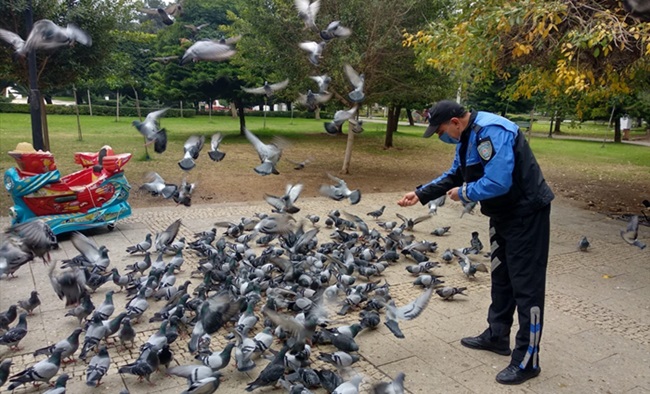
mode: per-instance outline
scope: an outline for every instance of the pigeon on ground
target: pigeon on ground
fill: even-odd
[[[108,352],[106,346],[101,346],[98,353],[91,359],[86,370],[86,384],[91,387],[96,387],[101,384],[101,380],[108,370],[110,366],[110,357]]]
[[[74,306],[78,304],[84,292],[89,290],[86,285],[86,279],[84,273],[84,271],[76,267],[72,267],[72,268],[62,272],[56,276],[54,274],[54,270],[57,265],[53,263],[48,273],[52,287],[60,300],[66,299],[66,307]]]
[[[374,385],[371,390],[372,394],[404,394],[404,383],[405,375],[403,372],[399,372],[393,381],[389,382],[380,382]]]
[[[27,313],[21,313],[19,317],[19,321],[15,327],[11,328],[0,337],[0,345],[8,346],[11,349],[15,351],[20,350],[18,346],[21,340],[26,336],[27,332],[27,319],[26,321]]]
[[[211,138],[211,145],[208,154],[211,160],[218,162],[222,160],[227,155],[223,152],[219,151],[219,146],[224,136],[220,133],[214,133]]]
[[[86,332],[84,338],[84,342],[80,353],[79,358],[83,360],[86,360],[87,353],[91,350],[96,349],[100,342],[106,335],[108,329],[103,323],[99,315],[94,315],[90,321],[86,328]]]
[[[150,348],[145,348],[141,353],[138,359],[134,362],[121,367],[118,369],[118,373],[123,374],[131,374],[136,376],[140,379],[146,379],[151,384],[153,384],[150,379],[150,375],[157,370],[160,363],[157,352]]]
[[[235,51],[227,44],[212,40],[203,40],[195,43],[189,48],[185,52],[180,62],[180,65],[184,65],[191,61],[193,62],[204,61],[223,61],[228,59],[234,55]]]
[[[382,215],[384,211],[386,206],[385,205],[378,209],[367,213],[367,215],[373,217],[371,218],[377,219]]]
[[[360,202],[361,198],[361,193],[358,189],[354,190],[349,189],[346,182],[342,179],[336,177],[328,173],[328,176],[332,181],[336,182],[336,185],[321,185],[320,190],[321,194],[330,198],[336,201],[339,201],[345,198],[349,199],[351,204],[354,205]]]
[[[15,277],[15,272],[22,266],[32,260],[34,256],[31,252],[25,251],[20,247],[20,241],[15,241],[10,238],[6,238],[0,245],[0,277],[5,273],[9,279],[9,277]]]
[[[145,237],[145,240],[137,244],[130,246],[126,247],[126,252],[130,254],[131,255],[138,253],[144,253],[150,249],[152,245],[152,235],[151,233],[147,233]]]
[[[43,382],[48,383],[58,372],[60,368],[61,356],[61,351],[57,350],[47,359],[41,361],[15,375],[11,376],[10,380],[11,384],[8,386],[8,390],[11,391],[23,384],[34,382]]]
[[[646,244],[638,240],[638,233],[639,219],[637,215],[631,216],[626,229],[620,230],[620,234],[623,240],[627,243],[631,245],[639,247],[640,249],[644,249],[646,246]]]
[[[326,75],[314,76],[310,76],[311,79],[315,81],[318,85],[319,91],[318,89],[318,93],[328,93],[328,89],[329,85],[331,82],[331,77],[325,74]]]
[[[274,95],[278,91],[283,89],[287,87],[289,82],[289,78],[284,80],[273,84],[269,84],[268,81],[265,81],[264,85],[260,87],[254,88],[250,88],[242,87],[242,90],[248,93],[261,95],[265,95],[266,97],[270,97]]]
[[[463,293],[468,288],[466,287],[451,287],[448,286],[436,289],[436,294],[441,297],[444,301],[452,300],[454,296],[458,294],[467,296],[467,294]]]
[[[355,122],[354,117],[357,111],[357,107],[356,105],[347,111],[343,110],[339,110],[335,112],[333,120],[330,122],[325,122],[324,126],[327,133],[334,135],[339,133],[344,122],[347,121]]]
[[[67,382],[70,378],[68,374],[64,373],[65,374],[60,375],[55,382],[54,387],[44,392],[43,394],[65,394],[66,392],[66,388]]]
[[[386,320],[384,323],[397,338],[404,338],[404,335],[399,327],[398,320],[412,320],[419,316],[427,306],[431,297],[434,288],[429,287],[422,294],[405,306],[400,307],[396,307],[394,300],[392,299],[385,304],[386,310]]]
[[[197,354],[196,358],[202,362],[206,366],[210,367],[214,371],[220,370],[227,366],[230,361],[232,351],[235,345],[235,342],[229,342],[226,346],[221,352],[212,352],[211,354],[202,356]]]
[[[300,208],[296,207],[294,204],[297,200],[303,188],[303,184],[288,184],[286,187],[285,194],[280,197],[267,194],[265,196],[265,200],[274,208],[272,212],[281,213],[286,213],[293,214],[299,212]]]
[[[442,226],[444,227],[439,227],[435,229],[430,233],[431,235],[442,236],[448,232],[450,230],[451,226]]]
[[[13,46],[18,55],[24,56],[32,50],[55,50],[67,46],[72,46],[76,42],[86,46],[92,46],[92,38],[84,31],[72,24],[68,24],[65,28],[59,26],[47,19],[43,19],[34,23],[32,30],[25,41],[18,35],[12,32],[6,30],[0,29],[0,38]]]
[[[211,376],[201,379],[191,384],[188,389],[182,392],[181,394],[211,394],[215,392],[218,388],[220,384],[221,374],[220,372],[214,372]]]
[[[155,152],[161,154],[166,150],[167,144],[167,135],[165,129],[160,129],[158,119],[170,108],[165,108],[160,110],[151,112],[147,115],[144,122],[135,120],[131,123],[146,139],[146,145],[151,145],[153,142]]]
[[[187,182],[187,178],[184,178],[181,183],[180,187],[178,189],[178,194],[174,195],[173,199],[177,204],[187,206],[185,207],[190,207],[191,205],[192,194],[197,184]]]
[[[458,249],[454,249],[453,254],[458,257],[460,266],[464,274],[469,278],[474,278],[476,272],[488,272],[487,266],[483,263],[476,264],[471,261],[468,256]]]
[[[103,321],[109,319],[115,310],[115,307],[113,303],[113,296],[114,292],[115,291],[111,290],[106,293],[104,302],[97,308],[96,313],[100,316]]]
[[[315,23],[315,20],[320,8],[320,0],[317,0],[313,2],[309,0],[295,0],[295,6],[298,12],[299,17],[303,20],[306,28],[315,32],[319,31]]]
[[[320,43],[313,41],[300,42],[299,47],[309,53],[309,61],[314,65],[318,66],[320,59],[322,56],[322,52],[326,45],[326,41],[321,41]]]
[[[0,387],[2,387],[6,382],[7,381],[10,374],[10,369],[12,364],[12,360],[10,359],[3,359],[1,363],[0,364]]]
[[[95,310],[95,306],[92,302],[91,297],[89,293],[84,293],[81,297],[80,304],[76,307],[68,310],[65,316],[72,316],[77,317],[79,325],[81,326],[81,322],[87,317]]]
[[[363,379],[360,375],[356,375],[348,381],[346,381],[337,387],[332,392],[332,394],[359,394],[359,385]]]
[[[287,145],[286,141],[277,137],[274,138],[272,143],[268,144],[264,144],[258,137],[248,130],[244,129],[246,137],[253,146],[257,152],[261,163],[259,166],[255,167],[254,171],[260,175],[279,174],[276,168],[276,166],[282,155],[282,151]]]
[[[17,313],[17,306],[15,305],[10,305],[6,312],[0,313],[0,330],[3,331],[7,331],[9,328],[9,324],[11,324],[16,318],[18,314]]]
[[[165,231],[156,234],[155,241],[154,243],[156,251],[161,252],[163,251],[172,244],[180,228],[181,224],[181,219],[176,219]]]
[[[300,93],[297,102],[306,107],[310,111],[315,111],[321,104],[325,103],[331,99],[332,95],[331,93],[315,93],[310,90],[305,94]]]
[[[7,229],[5,232],[20,239],[21,243],[21,247],[25,252],[30,253],[35,257],[40,257],[46,263],[50,262],[50,258],[49,251],[58,249],[57,237],[47,223],[40,219],[32,221],[16,224]]]
[[[34,351],[33,356],[35,357],[39,355],[51,355],[55,352],[60,350],[62,352],[60,356],[63,363],[65,358],[70,358],[70,362],[74,361],[73,355],[79,347],[79,337],[83,329],[81,328],[76,328],[67,338],[60,341],[53,345],[38,349]]]
[[[222,292],[212,296],[203,302],[198,313],[198,320],[193,329],[188,347],[191,353],[195,353],[198,347],[198,341],[206,333],[210,335],[214,333],[240,311],[243,303],[243,299],[239,299],[235,300],[231,295],[226,292]]]
[[[271,385],[275,385],[282,376],[283,378],[285,369],[284,362],[285,355],[289,348],[286,344],[274,357],[272,361],[261,371],[258,377],[245,388],[246,391],[251,392],[258,388]]]
[[[355,354],[350,354],[346,352],[342,351],[336,351],[338,352],[330,353],[321,352],[317,358],[322,361],[329,363],[339,368],[343,368],[351,366],[354,363],[360,360],[360,356]]]
[[[360,103],[365,99],[365,95],[363,91],[365,79],[364,74],[358,74],[349,64],[345,64],[344,69],[345,73],[351,85],[353,86],[354,90],[347,95],[353,103]]]
[[[125,317],[121,323],[121,327],[117,335],[119,339],[122,346],[126,348],[125,342],[130,342],[133,348],[136,333],[132,326],[131,327],[131,322],[130,318]]]
[[[41,302],[38,296],[38,292],[34,290],[35,291],[32,291],[29,298],[25,300],[19,300],[17,303],[19,307],[28,312],[29,315],[32,315],[34,309],[41,305]]]
[[[126,308],[127,317],[134,319],[139,319],[148,308],[149,304],[145,296],[147,290],[146,286],[140,289],[137,296],[132,299],[127,303]]]
[[[429,214],[437,214],[437,208],[443,206],[445,202],[447,196],[443,194],[443,195],[433,200],[428,203],[429,210]]]
[[[329,41],[336,38],[344,38],[349,37],[352,33],[350,29],[341,25],[340,21],[332,21],[327,27],[326,29],[320,31],[320,36],[324,41]]]
[[[483,249],[483,245],[479,238],[479,232],[475,231],[471,233],[472,237],[470,241],[470,248],[468,248],[465,252],[465,254],[479,254],[479,252]]]
[[[590,245],[590,244],[586,236],[583,236],[578,245],[578,249],[581,251],[586,252]]]
[[[210,376],[216,371],[207,366],[193,364],[191,365],[181,365],[170,368],[167,371],[168,374],[181,377],[186,378],[190,385]]]
[[[92,272],[105,272],[111,262],[108,255],[109,250],[104,245],[98,247],[84,235],[78,232],[72,234],[71,240],[76,249],[80,252],[93,267]]]
[[[161,195],[163,198],[168,199],[172,197],[176,194],[178,188],[175,184],[166,183],[164,179],[156,172],[148,172],[144,178],[146,182],[141,185],[139,189],[141,190],[145,190],[155,197],[156,196]]]
[[[181,169],[185,171],[188,171],[194,168],[196,164],[194,160],[198,159],[199,154],[202,149],[204,145],[205,140],[205,136],[191,135],[186,141],[183,146],[184,152],[184,156],[178,163]]]

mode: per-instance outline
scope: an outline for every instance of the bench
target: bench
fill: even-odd
[[[518,121],[520,122],[515,122],[521,131],[526,132],[530,131],[531,125],[532,124],[528,121]]]

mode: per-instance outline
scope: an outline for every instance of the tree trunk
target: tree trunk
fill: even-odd
[[[91,97],[89,89],[87,89],[88,102],[89,110],[89,115],[92,116],[93,116],[92,109]]]
[[[244,131],[246,128],[245,118],[244,107],[241,101],[237,100],[238,101],[235,101],[240,122],[240,135],[245,135]]]
[[[236,118],[238,116],[237,111],[238,106],[237,106],[235,101],[232,101],[230,106],[231,114],[232,118]]]
[[[211,98],[210,97],[209,106],[209,121],[212,122],[212,114],[213,102]]]
[[[142,121],[141,111],[139,102],[139,98],[138,93],[134,86],[132,86],[132,88],[134,92],[136,103],[136,108],[138,116],[140,121]]]
[[[409,123],[410,126],[414,126],[414,121],[412,113],[412,110],[407,108],[406,111],[407,116]]]
[[[42,127],[43,145],[45,151],[50,151],[49,132],[47,121],[47,111],[45,101],[43,96],[41,96],[41,119]]]
[[[343,174],[349,174],[349,170],[351,159],[353,145],[354,139],[354,133],[351,126],[348,121],[348,135],[345,153],[343,166],[341,172]]]
[[[319,120],[321,119],[320,116],[320,107],[316,107],[315,111],[314,112],[314,118],[315,120]]]
[[[393,147],[393,134],[397,129],[399,114],[402,108],[390,105],[388,108],[385,143],[384,147],[387,148]]]
[[[620,114],[615,114],[614,121],[614,142],[617,143],[621,143],[622,141],[621,129],[620,124]]]
[[[564,119],[563,116],[563,114],[558,111],[558,112],[555,116],[554,134],[560,134],[561,132],[561,126]]]
[[[119,108],[120,96],[119,89],[116,93],[116,122],[119,122]]]
[[[74,104],[76,116],[78,129],[78,141],[82,141],[82,132],[80,124],[80,118],[78,106],[78,100],[79,98],[77,94],[77,90],[75,85],[73,83],[73,90],[74,98],[75,106]]]

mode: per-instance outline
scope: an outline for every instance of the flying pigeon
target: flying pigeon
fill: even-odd
[[[165,129],[160,129],[158,119],[170,108],[165,108],[160,110],[151,112],[147,115],[144,122],[136,120],[131,123],[146,139],[146,145],[154,144],[154,150],[158,153],[162,153],[166,150],[167,142],[167,135]]]
[[[214,161],[218,162],[222,160],[226,154],[218,150],[220,144],[224,136],[220,133],[214,133],[211,138],[211,145],[210,150],[207,155]]]
[[[163,198],[168,199],[170,198],[177,192],[178,186],[173,184],[166,183],[164,179],[156,172],[148,172],[145,176],[146,183],[144,183],[140,186],[140,190],[145,190],[153,196],[161,195]]]
[[[296,207],[294,204],[298,198],[303,188],[303,184],[298,184],[294,185],[288,184],[284,195],[280,197],[275,196],[267,194],[265,196],[265,200],[274,208],[272,212],[283,213],[287,213],[291,214],[299,212],[300,208]]]
[[[34,256],[31,252],[20,249],[21,242],[8,237],[0,243],[0,277],[4,274],[13,277],[16,271],[22,266],[32,260]]]
[[[639,247],[640,249],[644,249],[646,246],[646,244],[638,240],[638,233],[639,219],[637,215],[630,216],[630,218],[626,229],[621,229],[620,234],[623,240],[627,243],[631,245]]]
[[[350,29],[341,25],[340,21],[333,21],[328,25],[326,29],[325,29],[320,32],[320,36],[323,40],[327,41],[331,40],[335,38],[344,38],[349,37],[352,33]]]
[[[430,214],[437,214],[437,208],[443,206],[446,200],[446,196],[444,193],[443,195],[433,200],[428,203],[429,211]]]
[[[312,158],[308,158],[300,162],[297,162],[289,159],[285,159],[294,165],[294,170],[301,170],[305,168],[308,164],[312,162]]]
[[[325,47],[326,43],[324,40],[319,43],[313,41],[300,42],[299,47],[309,53],[309,60],[312,64],[317,66],[321,57],[322,57],[322,52]]]
[[[380,382],[374,385],[371,390],[372,394],[404,394],[404,383],[405,375],[403,372],[399,372],[393,381],[389,382]]]
[[[183,159],[179,161],[179,165],[182,170],[188,171],[194,168],[195,164],[194,160],[198,158],[200,152],[203,147],[205,140],[205,136],[199,136],[193,135],[188,138],[183,147],[184,151],[184,155]]]
[[[279,174],[279,173],[275,167],[280,159],[282,155],[283,148],[288,144],[282,139],[275,137],[272,143],[268,144],[263,144],[259,138],[247,129],[244,129],[246,137],[253,146],[257,152],[261,163],[259,166],[255,167],[254,171],[260,175]]]
[[[476,207],[477,203],[478,202],[472,202],[466,203],[462,202],[463,206],[463,210],[461,213],[460,218],[461,218],[466,214],[471,214],[474,208]]]
[[[84,235],[78,232],[72,234],[71,240],[74,246],[85,258],[93,268],[93,271],[105,272],[111,262],[108,256],[109,251],[104,245],[98,247]]]
[[[317,109],[319,105],[324,103],[330,100],[333,94],[329,93],[314,93],[310,90],[308,90],[307,94],[299,94],[297,101],[302,105],[306,107],[309,111],[313,111]]]
[[[210,25],[210,23],[204,23],[197,26],[190,24],[185,25],[183,26],[189,29],[194,33],[196,33],[202,29]]]
[[[48,273],[52,287],[57,295],[62,301],[65,296],[66,302],[66,307],[77,305],[81,299],[83,293],[87,291],[86,280],[84,273],[84,271],[76,267],[70,269],[62,272],[58,275],[54,275],[54,271],[56,264],[53,264]]]
[[[321,185],[320,190],[321,194],[330,198],[336,201],[339,201],[345,198],[349,198],[351,204],[354,205],[360,202],[361,198],[361,193],[358,189],[354,190],[349,189],[346,182],[342,179],[336,177],[328,173],[328,177],[333,181],[336,182],[336,185]]]
[[[364,83],[365,79],[364,74],[358,74],[349,64],[345,64],[344,69],[345,73],[351,85],[353,86],[354,90],[347,95],[353,103],[360,103],[365,99],[365,95],[363,91],[364,87]]]
[[[326,75],[314,76],[310,76],[311,79],[315,81],[318,85],[319,89],[318,93],[325,93],[329,92],[327,90],[331,81],[331,77],[325,74]]]
[[[180,187],[178,189],[177,194],[174,195],[173,199],[177,204],[181,204],[188,207],[191,206],[191,202],[192,194],[195,188],[196,184],[194,183],[190,183],[184,178],[181,183]]]
[[[66,46],[71,46],[76,42],[88,46],[92,46],[92,38],[84,31],[72,24],[68,24],[65,28],[59,26],[47,19],[43,19],[34,23],[33,27],[26,41],[23,41],[20,36],[12,32],[6,30],[0,29],[0,38],[13,46],[18,55],[24,56],[32,50],[54,50]]]
[[[312,3],[310,0],[295,0],[295,6],[298,12],[299,17],[303,20],[306,28],[315,32],[318,32],[318,29],[315,23],[315,20],[320,8],[320,0],[317,0]]]
[[[50,259],[49,251],[59,248],[56,236],[48,224],[40,219],[37,220],[16,224],[7,229],[5,233],[18,238],[21,242],[21,249],[26,252],[31,254],[36,257],[40,257],[44,262],[49,263]]]
[[[354,119],[357,110],[357,106],[355,106],[350,109],[346,111],[342,110],[336,111],[332,122],[325,122],[324,125],[326,131],[330,134],[336,134],[340,132],[341,127],[345,121],[350,121],[354,125],[361,124]]]
[[[433,291],[433,287],[429,287],[420,295],[417,298],[406,305],[401,307],[396,307],[394,300],[392,299],[385,304],[386,308],[386,320],[384,323],[397,338],[404,338],[404,335],[399,327],[398,322],[400,320],[411,320],[419,316],[427,306],[431,297]]]
[[[176,219],[165,231],[156,234],[154,244],[157,252],[161,252],[171,245],[175,238],[180,228],[181,224],[181,219]]]
[[[288,83],[289,83],[289,79],[285,79],[285,80],[274,84],[270,84],[266,80],[263,86],[255,88],[250,88],[242,87],[242,91],[253,94],[266,95],[266,97],[271,97],[274,93],[287,87]]]
[[[203,40],[195,43],[186,50],[179,64],[183,65],[191,61],[193,62],[204,61],[223,61],[228,59],[234,55],[235,51],[227,44],[212,40]]]

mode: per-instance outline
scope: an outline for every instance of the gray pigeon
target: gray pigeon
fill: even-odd
[[[204,61],[223,61],[228,59],[234,55],[235,51],[227,44],[212,40],[203,40],[195,43],[189,48],[185,52],[179,64],[183,65],[191,61],[193,62]]]
[[[288,184],[284,195],[280,197],[275,196],[267,194],[265,196],[265,200],[274,208],[272,212],[281,213],[286,213],[293,214],[299,212],[300,208],[296,207],[294,204],[298,198],[303,188],[303,184]]]
[[[86,383],[88,386],[95,387],[99,386],[103,377],[107,372],[110,366],[110,357],[106,347],[105,346],[101,346],[99,351],[90,361],[86,370]]]
[[[32,260],[34,256],[31,252],[22,250],[19,242],[15,242],[10,238],[6,238],[0,245],[0,277],[4,274],[14,277],[14,273],[22,266]]]
[[[181,224],[181,219],[176,219],[165,231],[156,234],[154,245],[155,245],[156,251],[161,252],[163,251],[172,244],[180,228]]]
[[[138,253],[144,253],[150,249],[152,245],[152,235],[151,233],[147,233],[145,237],[145,240],[134,245],[126,247],[126,252],[130,254],[131,255]]]
[[[381,382],[374,385],[373,384],[372,391],[373,394],[404,394],[404,385],[405,373],[401,372],[397,374],[394,380],[388,383],[386,382]]]
[[[337,38],[344,38],[349,37],[352,33],[350,29],[341,25],[340,21],[333,21],[328,25],[326,29],[320,31],[320,36],[323,40],[328,41]]]
[[[9,346],[13,351],[20,350],[18,346],[21,340],[26,336],[27,332],[27,319],[26,321],[27,313],[21,313],[19,317],[19,321],[16,326],[10,329],[1,336],[0,337],[0,345]]]
[[[364,74],[358,74],[349,64],[345,64],[344,69],[345,73],[351,85],[353,86],[354,90],[347,95],[353,103],[360,103],[365,99],[365,95],[363,91],[365,79]]]
[[[310,76],[311,79],[315,81],[318,85],[319,89],[318,93],[327,93],[328,91],[329,84],[331,83],[331,77],[325,74],[326,75],[314,76]]]
[[[310,111],[314,111],[322,104],[330,100],[333,94],[329,93],[313,93],[310,89],[306,94],[300,93],[297,102],[306,107]]]
[[[377,219],[383,214],[386,206],[385,205],[378,209],[367,213],[367,215],[373,217],[371,218]]]
[[[156,172],[148,172],[145,176],[145,182],[140,186],[140,190],[145,190],[153,196],[161,195],[163,198],[168,199],[174,196],[178,188],[176,185],[168,183]]]
[[[5,232],[20,239],[21,243],[21,248],[26,252],[30,253],[35,257],[40,257],[44,262],[49,263],[50,259],[49,251],[59,248],[56,236],[48,224],[40,219],[32,221],[16,224],[7,229]]]
[[[363,379],[360,375],[356,375],[350,379],[352,380],[346,381],[337,387],[332,392],[332,394],[359,394],[359,385]]]
[[[442,236],[448,232],[450,230],[451,226],[442,226],[444,227],[439,227],[435,229],[430,233],[431,235]]]
[[[285,345],[274,357],[272,361],[262,370],[257,378],[253,382],[249,383],[245,390],[251,392],[258,388],[271,385],[275,385],[284,375],[285,368],[284,363],[284,357],[289,348]]]
[[[464,274],[469,278],[474,278],[476,272],[480,271],[481,272],[488,272],[488,270],[484,263],[480,263],[476,264],[472,262],[466,254],[459,250],[455,249],[453,252],[455,256],[457,256],[459,260],[459,264]]]
[[[212,296],[203,302],[198,313],[198,320],[193,329],[188,347],[191,353],[195,353],[198,347],[198,340],[205,334],[213,334],[234,316],[239,312],[243,303],[243,299],[234,300],[230,294],[226,292],[222,292]]]
[[[357,121],[353,120],[358,108],[355,104],[355,106],[348,110],[347,111],[341,110],[336,111],[332,122],[325,122],[324,125],[326,132],[333,135],[339,133],[344,122],[349,121],[354,124]]]
[[[261,95],[265,95],[266,97],[270,97],[278,91],[283,89],[287,87],[290,79],[286,79],[278,83],[270,84],[266,80],[263,86],[255,88],[250,88],[242,87],[242,90],[248,93]]]
[[[9,324],[10,324],[16,319],[17,315],[17,306],[15,305],[10,305],[7,311],[6,312],[0,313],[0,330],[5,331],[9,330]]]
[[[220,384],[221,372],[213,372],[211,376],[201,379],[191,384],[188,389],[182,392],[181,394],[211,394],[215,392],[218,388]]]
[[[306,28],[315,32],[318,32],[318,29],[315,23],[315,20],[320,8],[320,0],[317,0],[312,3],[310,0],[295,0],[295,6],[298,12],[299,17],[303,20]]]
[[[166,150],[167,144],[167,135],[165,129],[160,129],[158,119],[170,108],[165,108],[160,110],[151,112],[147,115],[144,122],[133,120],[132,125],[146,138],[146,145],[154,144],[154,150],[158,153],[162,153]]]
[[[157,352],[150,348],[145,348],[140,355],[138,359],[134,362],[121,367],[118,369],[118,373],[123,374],[131,374],[137,376],[141,379],[144,378],[151,384],[150,375],[157,370],[160,363]]]
[[[346,182],[342,179],[336,177],[328,173],[328,177],[333,181],[336,182],[336,185],[322,185],[320,189],[321,194],[330,198],[336,201],[339,201],[345,198],[349,199],[351,204],[354,205],[360,202],[361,198],[361,193],[358,189],[354,190],[349,189]]]
[[[184,178],[181,183],[180,187],[178,189],[178,194],[174,195],[173,200],[178,204],[183,205],[189,207],[191,206],[191,202],[192,194],[197,184],[187,182],[187,178]]]
[[[444,301],[452,300],[454,296],[458,294],[468,296],[463,292],[468,289],[466,288],[468,287],[451,287],[448,286],[437,289],[436,290],[436,294],[441,297]]]
[[[80,359],[85,360],[87,353],[91,350],[96,349],[100,342],[106,335],[108,331],[107,327],[104,325],[99,315],[94,315],[91,320],[87,327],[81,352],[79,356]]]
[[[23,384],[34,382],[43,382],[48,383],[58,372],[60,368],[61,356],[61,351],[57,350],[47,359],[41,361],[15,375],[11,376],[10,380],[11,384],[8,386],[8,390],[11,391]]]
[[[463,206],[463,210],[461,213],[460,218],[461,218],[466,214],[471,214],[474,208],[476,207],[477,203],[478,202],[472,202],[466,203],[462,202]]]
[[[29,315],[32,315],[34,309],[41,305],[41,302],[38,296],[38,292],[34,290],[31,293],[29,298],[25,300],[19,300],[17,303],[19,307],[28,312]]]
[[[211,145],[208,154],[211,160],[218,162],[222,160],[227,155],[223,152],[219,151],[219,146],[224,136],[220,133],[214,133],[211,138]]]
[[[88,46],[92,46],[92,38],[84,31],[72,24],[68,24],[65,28],[61,27],[46,19],[42,19],[34,23],[33,27],[26,41],[23,41],[21,37],[14,33],[6,30],[0,29],[0,39],[4,40],[12,45],[18,55],[24,56],[32,50],[55,50],[65,46],[71,46],[76,42]]]
[[[590,245],[589,241],[588,241],[586,236],[583,236],[578,245],[578,249],[581,251],[586,252]]]
[[[443,206],[446,200],[446,196],[444,193],[443,195],[433,200],[428,203],[429,211],[430,214],[437,214],[437,208]]]
[[[185,171],[189,171],[195,167],[195,160],[197,160],[200,152],[204,145],[205,140],[205,136],[191,135],[186,141],[183,146],[184,152],[184,156],[178,163],[181,169]]]
[[[404,222],[401,226],[404,230],[412,231],[414,226],[427,220],[431,219],[432,217],[431,215],[427,215],[419,217],[414,219],[408,218],[396,212],[396,216]]]
[[[623,240],[627,243],[631,245],[639,247],[640,249],[644,249],[646,246],[646,244],[638,240],[638,232],[639,220],[637,215],[631,216],[626,229],[620,230],[620,234]]]
[[[190,385],[199,381],[205,378],[212,376],[212,373],[216,371],[207,366],[192,364],[194,365],[181,365],[170,368],[167,371],[168,374],[181,377],[186,378]]]
[[[210,367],[214,371],[220,370],[227,366],[230,361],[231,357],[232,350],[236,344],[230,341],[226,346],[221,352],[214,352],[208,355],[202,356],[197,356],[197,359],[200,359],[204,365]]]
[[[433,291],[433,287],[429,287],[420,295],[417,298],[406,305],[401,307],[396,307],[394,300],[391,299],[386,305],[386,322],[383,322],[397,338],[404,338],[404,335],[400,329],[398,323],[399,320],[412,320],[419,316],[427,306],[431,297]]]
[[[79,325],[81,325],[81,322],[87,317],[95,310],[95,306],[92,302],[91,297],[89,293],[84,293],[81,298],[80,304],[76,307],[68,310],[65,316],[72,316],[77,317]]]
[[[10,359],[3,359],[1,363],[0,364],[0,387],[2,387],[6,382],[7,381],[10,374],[10,369],[12,364],[12,360]]]
[[[71,240],[76,249],[80,252],[93,267],[92,272],[105,272],[110,264],[110,260],[108,254],[109,250],[103,245],[98,247],[84,235],[78,232],[72,234]]]
[[[360,360],[360,356],[342,351],[336,351],[338,352],[330,353],[320,352],[317,358],[322,361],[329,363],[339,368],[349,367],[354,363]]]
[[[60,375],[55,382],[55,383],[54,387],[44,392],[43,394],[65,394],[66,392],[66,388],[67,382],[70,378],[68,374],[64,373],[64,374]]]
[[[70,362],[74,361],[73,356],[76,351],[79,347],[79,336],[83,330],[80,328],[76,328],[67,338],[60,341],[53,345],[38,349],[34,351],[33,356],[35,357],[39,355],[51,355],[55,352],[60,350],[61,354],[60,356],[62,361],[66,358],[71,358]]]
[[[133,347],[136,333],[132,326],[131,327],[131,322],[129,318],[125,317],[122,321],[120,330],[117,335],[120,340],[121,345],[126,348],[125,342],[131,342],[131,347]]]
[[[260,165],[254,168],[255,172],[261,175],[266,175],[273,174],[278,175],[279,173],[276,168],[276,166],[282,155],[282,151],[287,145],[286,141],[276,136],[271,144],[263,144],[258,137],[248,130],[244,128],[244,132],[248,140],[253,146],[257,152],[261,163]]]
[[[325,47],[326,43],[325,41],[321,41],[320,43],[313,41],[300,42],[299,47],[309,53],[309,61],[314,65],[318,66],[320,59],[322,56],[322,52]]]
[[[56,264],[53,263],[48,273],[52,287],[57,295],[62,301],[65,296],[66,302],[66,307],[77,305],[81,299],[82,294],[88,291],[84,271],[76,267],[72,267],[71,269],[64,271],[57,276],[54,275],[54,271]]]
[[[102,320],[106,320],[109,319],[115,310],[115,307],[113,303],[113,297],[114,291],[110,289],[105,295],[105,299],[103,303],[98,307],[95,313],[99,314]]]

